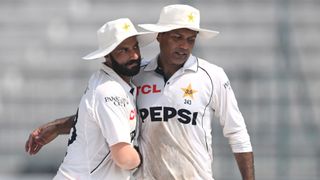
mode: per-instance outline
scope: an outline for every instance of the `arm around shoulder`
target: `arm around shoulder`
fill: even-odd
[[[58,135],[63,134],[68,134],[74,123],[73,118],[74,120],[75,115],[71,115],[73,116],[70,116],[58,119],[40,126],[31,132],[27,141],[26,142],[25,147],[25,151],[31,155],[36,154],[42,147],[43,146],[49,143],[55,139]]]

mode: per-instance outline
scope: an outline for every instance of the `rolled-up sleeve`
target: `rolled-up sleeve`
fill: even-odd
[[[223,131],[224,136],[229,139],[229,143],[234,153],[245,152],[251,152],[252,148],[249,134],[248,133],[244,119],[238,107],[237,101],[236,99],[229,80],[225,72],[221,69],[219,76],[215,76],[218,78],[214,82],[214,98],[213,107],[215,111],[215,115],[219,118]]]

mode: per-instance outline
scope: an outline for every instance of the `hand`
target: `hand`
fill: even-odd
[[[28,139],[26,142],[25,146],[25,150],[29,155],[33,155],[39,152],[39,151],[42,147],[50,142],[58,136],[59,134],[55,124],[49,123],[44,125],[43,125],[36,129],[30,134]]]

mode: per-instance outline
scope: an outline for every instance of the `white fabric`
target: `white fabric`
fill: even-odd
[[[169,5],[164,7],[161,11],[159,19],[157,23],[155,24],[141,24],[137,25],[149,31],[156,32],[166,32],[177,29],[183,28],[187,28],[199,32],[199,37],[202,38],[211,38],[216,36],[219,32],[206,29],[200,28],[200,11],[197,9],[191,6],[182,4],[176,4],[172,5]]]
[[[107,22],[97,31],[97,35],[99,47],[99,49],[83,57],[83,59],[88,60],[90,60],[100,58],[105,56],[114,50],[121,42],[130,37],[137,36],[137,39],[140,47],[144,46],[154,41],[156,38],[157,33],[145,32],[137,32],[137,31],[131,21],[127,18],[121,18],[116,20]]]
[[[195,57],[191,55],[183,67],[179,70],[165,83],[163,76],[156,71],[158,66],[156,58],[140,70],[140,72],[133,80],[138,89],[137,104],[139,110],[141,121],[141,125],[139,143],[143,159],[143,163],[136,175],[137,179],[146,179],[150,180],[163,179],[191,179],[195,180],[212,179],[212,170],[211,164],[213,159],[212,152],[211,124],[214,119],[214,116],[219,117],[224,135],[229,139],[233,152],[248,152],[252,151],[249,135],[248,135],[243,117],[238,108],[236,100],[228,79],[223,69],[204,60]]]
[[[130,175],[130,171],[123,170],[118,167],[111,158],[110,150],[110,146],[122,142],[131,144],[133,139],[136,122],[135,95],[130,94],[130,90],[135,87],[129,85],[124,81],[110,68],[103,64],[102,69],[93,74],[89,81],[87,89],[81,100],[78,111],[77,123],[70,133],[70,139],[76,138],[68,147],[67,153],[54,180],[70,179],[83,180],[116,179],[121,180],[129,179]]]

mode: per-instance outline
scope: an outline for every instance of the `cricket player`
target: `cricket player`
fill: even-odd
[[[158,22],[154,24],[145,24],[139,25],[146,30],[158,33],[157,40],[159,42],[160,50],[159,54],[149,61],[142,63],[140,73],[134,77],[133,81],[137,87],[137,105],[140,117],[140,134],[138,142],[143,159],[141,167],[137,170],[135,175],[136,179],[157,180],[161,179],[176,180],[184,179],[201,180],[213,180],[212,165],[213,158],[212,149],[212,123],[217,117],[223,130],[223,134],[228,139],[243,179],[248,180],[254,180],[254,170],[253,153],[249,135],[242,115],[238,107],[237,102],[228,77],[222,68],[191,54],[197,38],[209,39],[217,35],[216,31],[200,28],[200,11],[191,6],[181,4],[167,5],[162,9]],[[33,153],[38,152],[41,147],[53,139],[47,138],[59,130],[52,131],[45,125],[33,131],[28,141]],[[55,122],[61,121],[67,125],[67,118],[62,118]],[[37,148],[37,141],[43,143]]]
[[[90,180],[109,179],[126,180],[130,178],[131,170],[137,167],[141,161],[138,153],[132,144],[135,135],[137,119],[136,100],[136,89],[134,85],[131,81],[131,77],[139,72],[141,59],[139,45],[144,45],[154,40],[155,33],[138,33],[129,19],[125,18],[121,18],[113,21],[109,21],[100,28],[97,33],[98,35],[99,49],[82,58],[86,60],[92,60],[103,57],[105,58],[105,62],[101,64],[101,69],[92,75],[88,83],[87,89],[81,99],[77,114],[73,120],[73,126],[68,144],[67,153],[56,175],[53,180]]]
[[[207,61],[191,54],[197,37],[205,39],[209,39],[217,35],[216,31],[200,28],[200,12],[192,6],[178,4],[164,7],[156,24],[144,24],[138,25],[146,30],[159,33],[157,37],[161,52],[140,69],[140,73],[134,77],[134,82],[138,89],[138,96],[137,103],[141,120],[140,134],[138,142],[144,162],[137,172],[137,179],[157,180],[162,179],[180,179],[205,180],[214,179],[211,165],[213,160],[212,149],[212,139],[211,134],[212,122],[217,116],[223,129],[224,136],[228,138],[242,175],[243,179],[248,180],[254,179],[252,147],[243,117],[238,107],[237,102],[228,78],[222,68]]]

